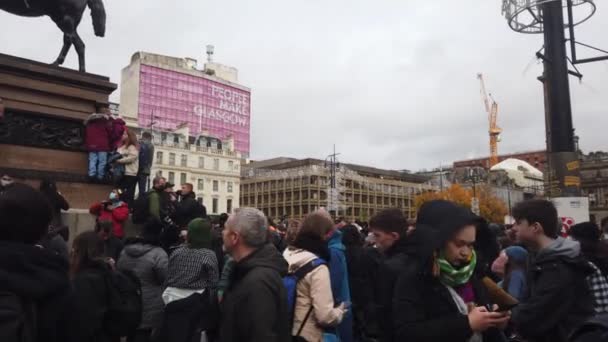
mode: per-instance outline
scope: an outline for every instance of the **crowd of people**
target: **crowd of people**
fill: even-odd
[[[124,120],[118,116],[113,116],[107,108],[101,113],[93,113],[84,121],[85,129],[85,147],[88,152],[88,177],[90,182],[97,183],[111,183],[121,190],[119,196],[129,207],[133,206],[137,186],[140,193],[148,191],[148,185],[154,153],[154,147],[151,142],[152,138],[150,132],[143,132],[139,141],[135,132],[127,128]]]
[[[67,206],[53,182],[45,182],[39,190],[1,178],[0,201],[0,336],[2,341],[62,341],[127,342],[256,341],[334,341],[351,342],[384,341],[449,342],[570,342],[605,341],[608,334],[608,247],[598,226],[587,221],[571,228],[567,237],[560,236],[561,224],[552,202],[538,199],[521,202],[512,209],[516,224],[506,227],[491,225],[468,209],[441,199],[422,204],[415,221],[408,220],[400,209],[386,209],[373,216],[369,222],[349,222],[333,218],[324,210],[313,211],[301,220],[283,219],[275,223],[256,208],[238,208],[212,222],[192,195],[192,185],[185,184],[177,195],[161,176],[153,180],[153,189],[137,197],[132,215],[143,221],[140,233],[127,238],[121,225],[130,214],[118,188],[105,201],[92,206],[90,211],[98,217],[95,227],[74,237],[68,257],[49,243],[49,233],[57,224],[56,213]]]

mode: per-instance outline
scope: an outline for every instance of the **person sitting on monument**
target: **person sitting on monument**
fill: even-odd
[[[103,182],[105,176],[108,154],[112,150],[110,142],[111,127],[108,115],[105,113],[93,113],[84,121],[85,129],[85,147],[89,154],[88,157],[89,162],[88,169],[88,173],[89,181],[94,182]]]

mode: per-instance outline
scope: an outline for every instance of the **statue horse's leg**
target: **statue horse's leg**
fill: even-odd
[[[57,20],[53,19],[57,26],[63,31],[64,35],[64,44],[61,50],[60,54],[54,64],[61,65],[65,60],[65,58],[72,44],[74,46],[79,58],[79,69],[81,72],[85,72],[85,44],[77,34],[76,29],[77,24],[74,18],[68,15],[64,15],[63,17]]]
[[[74,32],[73,36],[72,37],[72,41],[77,52],[79,59],[79,71],[84,72],[86,71],[85,66],[85,45],[81,38],[79,36],[77,32]]]
[[[59,55],[53,64],[54,65],[62,65],[64,62],[68,52],[72,45],[72,39],[66,34],[64,34],[63,41],[63,46]]]

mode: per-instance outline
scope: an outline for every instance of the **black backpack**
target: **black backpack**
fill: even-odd
[[[132,222],[136,224],[145,224],[150,216],[149,209],[149,191],[144,193],[140,193],[138,197],[135,201],[132,213]]]
[[[36,307],[34,303],[24,299],[11,292],[0,291],[0,341],[5,342],[33,342],[37,341]]]
[[[129,271],[116,271],[109,273],[107,279],[108,297],[108,309],[104,318],[104,331],[111,336],[127,336],[134,332],[140,325],[142,318],[142,300],[141,283],[135,274]]]

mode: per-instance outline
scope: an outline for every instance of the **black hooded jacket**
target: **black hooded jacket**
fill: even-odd
[[[70,318],[72,314],[72,295],[70,283],[68,276],[68,265],[65,259],[50,251],[33,245],[0,241],[0,291],[13,293],[25,300],[34,304],[36,311],[37,341],[52,342],[59,342],[72,341],[72,323]]]
[[[415,251],[417,246],[415,237],[411,240],[407,237],[402,237],[384,253],[384,258],[379,264],[375,282],[376,298],[376,316],[378,320],[380,341],[387,342],[394,341],[393,312],[393,300],[396,292],[401,290],[395,288],[397,280],[411,261],[411,256]]]
[[[460,313],[449,291],[432,272],[434,251],[439,250],[461,228],[467,225],[478,223],[480,219],[465,208],[448,201],[432,201],[422,206],[418,215],[416,230],[410,236],[412,249],[404,272],[400,274],[395,285],[394,299],[392,303],[394,336],[392,341],[440,342],[466,342],[473,334],[467,316]],[[487,291],[481,281],[481,275],[476,271],[470,280],[475,296],[476,306],[484,306],[490,304]],[[504,342],[504,335],[498,329],[490,329],[482,334],[483,342]]]
[[[109,294],[107,284],[107,280],[110,276],[111,269],[108,265],[101,261],[86,265],[78,272],[74,276],[72,282],[74,294],[74,316],[71,323],[76,341],[99,342],[109,342],[113,339],[104,332],[104,318],[108,310]]]
[[[175,214],[175,223],[180,227],[186,227],[193,219],[198,218],[204,218],[207,216],[206,209],[203,205],[198,202],[195,197],[195,193],[191,192],[190,194],[184,195],[179,203],[177,204]]]
[[[288,321],[287,294],[283,284],[282,277],[286,275],[289,266],[273,245],[267,244],[244,259],[235,264],[230,280],[230,284],[225,294],[221,305],[222,319],[220,334],[222,342],[279,342],[290,341],[290,334]]]
[[[580,245],[574,241],[559,238],[550,245],[539,251],[529,269],[528,276],[529,296],[525,302],[517,306],[513,311],[512,319],[518,332],[526,339],[533,342],[566,342],[570,334],[587,319],[594,315],[593,300],[585,278],[593,272],[587,261],[580,255]]]

